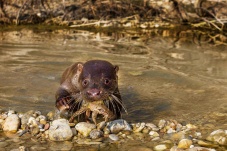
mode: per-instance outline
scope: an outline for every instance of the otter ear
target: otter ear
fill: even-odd
[[[114,66],[115,72],[117,73],[119,69],[119,66]]]
[[[77,72],[81,73],[83,68],[83,64],[79,63],[78,62],[77,68]]]

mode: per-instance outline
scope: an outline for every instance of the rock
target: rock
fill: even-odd
[[[142,131],[142,133],[148,134],[150,130],[149,129],[145,127]]]
[[[136,133],[141,132],[144,128],[146,124],[144,123],[140,123],[136,124],[136,126],[134,130],[132,130]]]
[[[81,123],[78,123],[75,127],[77,131],[85,137],[89,136],[90,132],[94,129],[96,128],[95,124],[83,122],[79,122]]]
[[[28,124],[32,126],[38,126],[39,123],[38,122],[34,117],[30,117],[28,120]]]
[[[136,146],[134,148],[134,146],[127,151],[152,151],[152,149],[146,147]]]
[[[45,124],[47,123],[46,119],[41,119],[39,120],[40,124],[46,125]]]
[[[109,137],[110,139],[114,141],[118,141],[119,139],[119,137],[118,136],[114,134],[110,134]]]
[[[187,124],[186,127],[191,130],[196,129],[197,129],[197,126],[196,126],[192,124]]]
[[[217,150],[209,148],[201,147],[194,147],[187,150],[188,151],[215,151]],[[178,151],[178,150],[177,149],[177,151]]]
[[[214,142],[216,142],[221,145],[227,145],[227,135],[225,131],[221,129],[217,130],[216,130],[211,133],[206,139],[206,140]]]
[[[112,133],[117,133],[124,130],[132,131],[132,130],[131,126],[127,123],[128,122],[122,119],[117,119],[119,120],[115,120],[107,123],[107,127],[110,131]]]
[[[9,116],[16,113],[15,112],[14,110],[9,110],[8,112],[8,116]]]
[[[225,135],[226,134],[224,130],[220,129],[213,131],[210,135],[210,136],[219,135]]]
[[[155,141],[160,140],[160,137],[156,137],[152,138],[152,141]]]
[[[76,129],[77,128],[71,128],[72,132],[73,132],[73,136],[76,136],[78,133]]]
[[[97,139],[102,137],[104,133],[102,131],[95,129],[91,131],[90,134],[89,134],[91,139]]]
[[[146,123],[146,126],[152,130],[154,131],[158,131],[159,129],[155,124],[151,123]]]
[[[33,151],[37,151],[38,149],[38,151],[43,150],[47,150],[47,148],[45,147],[43,147],[39,145],[35,145],[29,148]]]
[[[164,128],[166,126],[167,122],[167,121],[163,119],[159,121],[158,126],[160,129]]]
[[[66,141],[71,139],[73,135],[72,131],[69,126],[69,122],[65,119],[57,119],[59,120],[54,120],[51,124],[49,130],[49,139],[53,141]]]
[[[177,132],[174,130],[175,129],[169,128],[166,133],[169,134]]]
[[[206,142],[202,140],[200,140],[196,143],[199,143],[197,144],[203,147],[218,147],[218,145],[213,144],[209,142]]]
[[[24,125],[22,124],[27,124],[29,119],[32,115],[34,112],[35,111],[31,110],[23,114],[23,116],[21,118],[21,124]]]
[[[181,149],[176,146],[174,146],[169,150],[172,151],[184,151],[184,149]]]
[[[174,140],[180,140],[185,138],[185,132],[181,132],[183,131],[175,133],[174,132],[171,136],[171,139]]]
[[[162,151],[167,149],[167,146],[164,144],[159,144],[161,145],[156,145],[154,148],[155,151]]]
[[[47,117],[49,120],[53,120],[55,115],[54,114],[54,113],[55,112],[51,111],[47,113]]]
[[[39,127],[37,126],[36,126],[31,129],[31,133],[33,136],[37,135],[40,131]]]
[[[150,131],[149,134],[152,138],[159,137],[159,134],[155,131]]]
[[[180,140],[180,142],[178,144],[178,148],[185,149],[191,148],[189,147],[192,145],[192,141],[188,139],[184,139]]]
[[[44,125],[44,129],[47,130],[50,128],[50,124],[48,123]]]
[[[13,133],[16,133],[20,125],[20,120],[17,114],[11,114],[11,115],[7,117],[3,125],[3,130],[6,131]]]

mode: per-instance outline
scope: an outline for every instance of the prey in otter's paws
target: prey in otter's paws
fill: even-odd
[[[106,61],[100,60],[91,60],[83,64],[79,62],[72,65],[65,70],[63,74],[61,79],[60,86],[57,91],[55,96],[56,98],[56,106],[61,113],[67,113],[71,116],[70,121],[73,121],[74,117],[78,116],[82,116],[87,122],[90,116],[92,116],[92,120],[96,125],[96,119],[98,114],[104,115],[105,121],[112,120],[117,118],[121,118],[121,114],[122,108],[126,111],[126,109],[124,108],[118,88],[118,78],[117,73],[120,67],[115,66],[110,63]]]

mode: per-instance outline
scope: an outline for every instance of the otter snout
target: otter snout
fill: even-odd
[[[93,100],[99,100],[101,98],[102,92],[102,91],[96,88],[91,89],[87,90],[86,95],[87,93],[88,98],[91,98]]]

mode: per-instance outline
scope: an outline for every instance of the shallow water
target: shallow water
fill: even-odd
[[[42,31],[21,29],[12,31],[4,31],[0,32],[0,105],[1,109],[13,109],[17,111],[39,110],[46,113],[54,109],[55,100],[54,96],[59,84],[60,77],[65,68],[74,62],[95,59],[104,59],[109,61],[114,64],[119,65],[119,85],[123,100],[129,114],[124,114],[122,118],[135,122],[150,122],[162,119],[175,119],[179,121],[189,121],[198,123],[205,122],[215,113],[222,113],[224,116],[227,112],[227,67],[227,46],[221,43],[222,39],[218,37],[216,41],[211,39],[212,33],[207,34],[203,32],[190,30],[184,30],[180,31],[168,30],[132,31],[104,32],[93,32],[73,30],[54,30]],[[220,121],[212,120],[210,122],[220,127],[226,126],[226,118]]]

